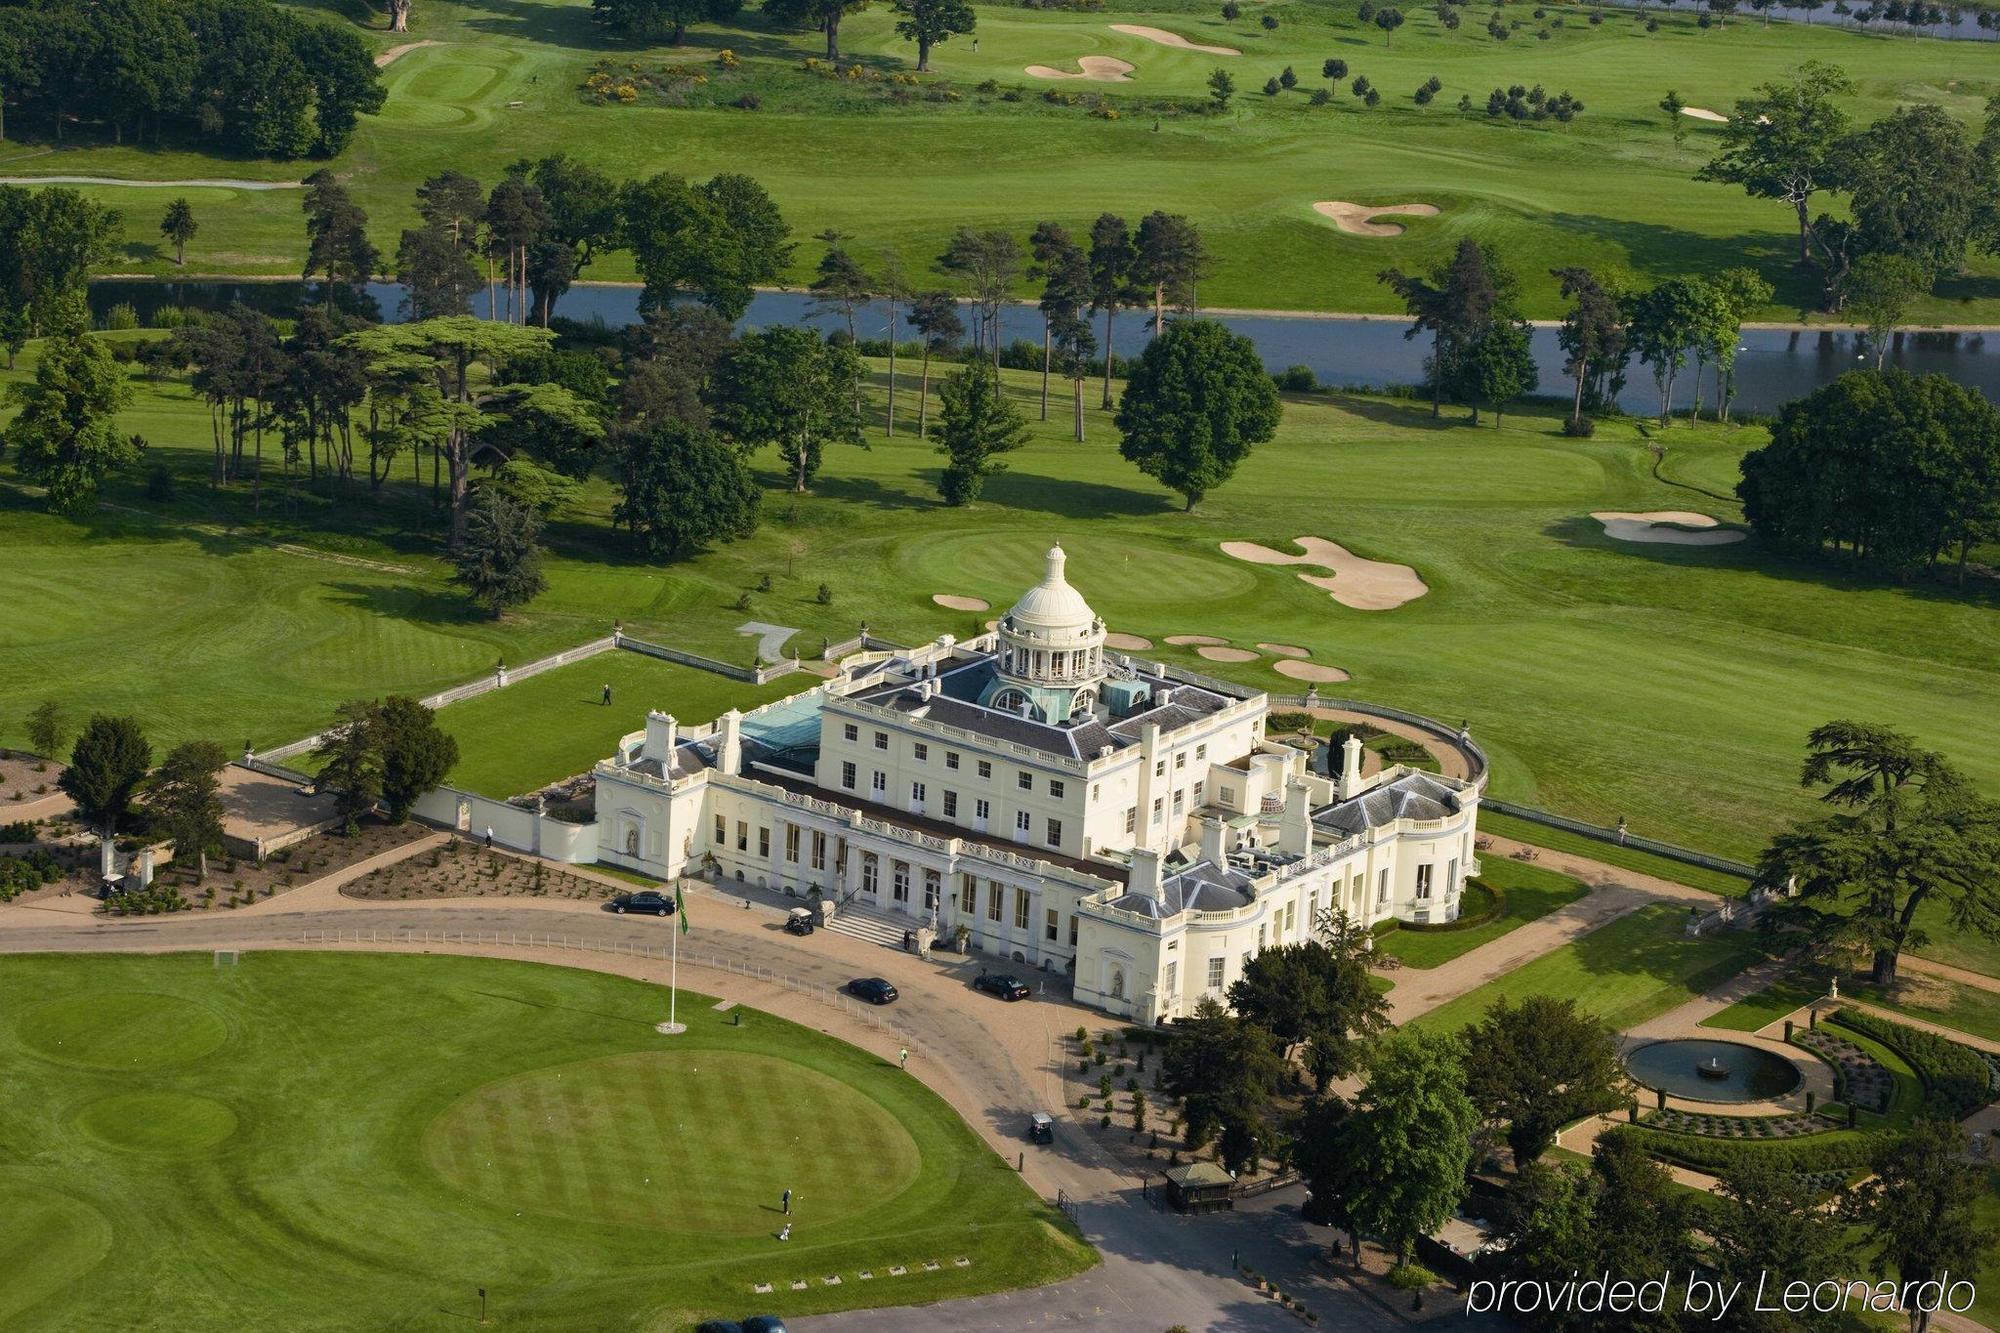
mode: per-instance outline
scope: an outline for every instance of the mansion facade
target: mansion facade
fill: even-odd
[[[1077,999],[1145,1024],[1185,1015],[1204,994],[1219,997],[1259,950],[1308,938],[1322,912],[1341,910],[1358,923],[1452,921],[1474,862],[1477,784],[1401,766],[1363,778],[1361,742],[1351,737],[1338,755],[1266,739],[1267,695],[1106,651],[1106,627],[1067,579],[1063,550],[1053,548],[1043,577],[987,634],[963,643],[947,635],[914,650],[865,651],[840,661],[836,677],[811,691],[693,729],[658,711],[595,770],[599,857],[651,876],[709,875],[841,906],[859,904],[1029,969],[1070,975]]]

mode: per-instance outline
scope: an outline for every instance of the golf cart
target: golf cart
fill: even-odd
[[[1031,1114],[1028,1132],[1029,1141],[1040,1144],[1053,1144],[1053,1120],[1047,1113],[1036,1112]]]
[[[801,936],[810,936],[816,928],[816,920],[813,912],[806,908],[796,907],[789,911],[783,927],[786,933]]]

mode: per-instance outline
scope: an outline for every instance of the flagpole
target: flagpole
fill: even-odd
[[[674,895],[673,925],[669,928],[672,936],[670,951],[669,1008],[669,1020],[654,1026],[655,1030],[664,1035],[675,1035],[685,1032],[687,1028],[677,1022],[677,983],[678,939],[687,929],[684,897],[677,882]]]

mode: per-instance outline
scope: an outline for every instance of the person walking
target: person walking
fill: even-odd
[[[486,849],[491,850],[494,842],[494,829],[489,824],[485,831],[485,845]]]
[[[902,1047],[899,1052],[899,1067],[906,1070],[909,1056],[909,1051],[907,1047]]]
[[[781,1241],[788,1241],[791,1233],[791,1225],[787,1222],[782,1227],[777,1238]]]
[[[605,683],[602,688],[601,699],[602,706],[609,706],[612,701],[612,688],[609,683]]]
[[[790,1212],[793,1193],[791,1189],[787,1188],[782,1193],[781,1201],[783,1214],[788,1216]]]

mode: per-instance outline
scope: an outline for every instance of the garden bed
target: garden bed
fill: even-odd
[[[373,817],[361,822],[351,836],[341,829],[327,831],[270,854],[262,864],[230,856],[210,857],[208,880],[198,882],[192,859],[185,865],[178,860],[157,872],[153,888],[184,895],[194,906],[233,908],[318,880],[378,855],[432,835],[433,829],[415,822],[394,824]]]
[[[455,837],[438,847],[371,872],[341,887],[344,896],[373,901],[397,901],[452,898],[526,896],[584,901],[607,900],[620,891],[615,887],[553,867],[541,859],[525,859],[488,850],[468,840]]]
[[[62,766],[19,751],[0,750],[0,815],[9,808],[41,800],[57,791],[56,782],[62,771]]]

